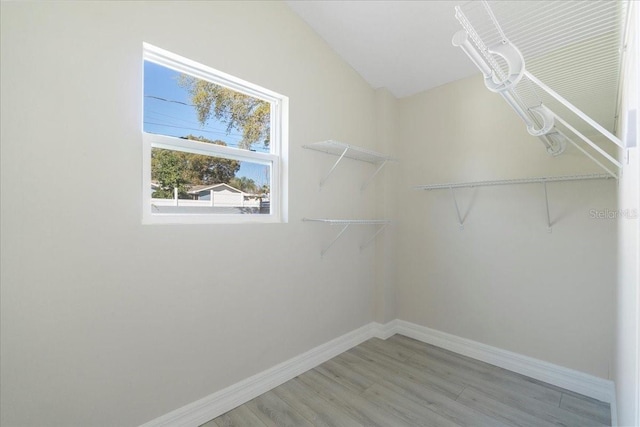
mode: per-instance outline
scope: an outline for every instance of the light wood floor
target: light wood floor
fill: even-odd
[[[372,339],[356,347],[207,423],[202,427],[243,426],[377,426],[392,427],[439,426],[483,426],[490,427],[513,426],[529,427],[552,426],[570,426],[581,427],[610,425],[610,409],[608,404],[399,335],[395,335],[387,340]]]

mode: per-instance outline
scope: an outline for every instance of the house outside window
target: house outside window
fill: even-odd
[[[156,47],[145,43],[143,47],[144,67],[143,164],[143,223],[227,223],[250,222],[286,222],[287,206],[287,136],[288,98],[271,91]]]

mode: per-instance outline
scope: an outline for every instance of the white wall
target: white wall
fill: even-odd
[[[631,29],[627,51],[627,67],[625,73],[621,120],[621,135],[624,141],[630,144],[635,140],[635,146],[627,151],[623,150],[621,157],[623,165],[619,188],[619,208],[621,212],[628,212],[630,217],[621,217],[619,222],[618,241],[618,249],[619,253],[617,298],[616,337],[614,359],[614,378],[616,385],[619,426],[640,426],[640,271],[640,228],[638,224],[640,212],[640,161],[637,145],[640,140],[640,130],[638,113],[640,105],[639,93],[640,87],[640,68],[638,67],[640,42],[640,5],[632,1]],[[629,112],[634,112],[635,117],[630,117]]]
[[[608,379],[613,328],[616,269],[616,221],[591,219],[590,210],[616,209],[616,185],[614,180],[548,184],[552,232],[548,234],[544,192],[541,184],[457,190],[457,198],[464,221],[464,231],[459,231],[453,200],[449,191],[419,192],[410,188],[423,184],[592,173],[602,173],[577,151],[568,149],[565,155],[554,158],[547,155],[541,143],[527,134],[524,124],[500,97],[487,91],[480,75],[439,87],[400,101],[401,136],[398,149],[402,163],[399,200],[410,200],[399,209],[397,287],[397,312],[401,319]]]
[[[332,138],[374,149],[375,92],[284,4],[267,2],[2,2],[2,71],[1,182],[2,285],[1,422],[2,426],[134,426],[174,410],[363,325],[373,320],[374,248],[357,251],[368,230],[350,230],[322,260],[319,252],[338,230],[319,224],[301,223],[302,216],[374,218],[374,193],[358,191],[371,167],[346,160],[320,193],[317,184],[335,159],[301,148],[302,144]],[[263,225],[141,225],[142,41],[148,42],[286,95],[290,98],[290,223]]]

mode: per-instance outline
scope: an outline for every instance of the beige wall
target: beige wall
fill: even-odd
[[[401,101],[399,151],[402,164],[399,200],[411,200],[399,209],[397,303],[398,318],[605,378],[609,370],[616,269],[616,221],[590,219],[590,209],[616,209],[616,186],[614,180],[548,184],[552,232],[547,234],[544,192],[542,184],[457,190],[456,194],[462,215],[466,218],[463,232],[459,230],[453,200],[448,191],[418,192],[411,187],[423,184],[601,172],[578,153],[570,149],[560,157],[550,158],[539,141],[528,135],[523,124],[500,97],[487,91],[479,76],[446,85]]]
[[[373,320],[374,249],[357,250],[368,230],[350,230],[322,260],[319,252],[337,230],[326,225],[301,223],[302,216],[373,218],[375,191],[360,193],[359,186],[371,168],[348,160],[319,192],[317,183],[335,159],[301,148],[303,144],[331,138],[374,149],[375,92],[284,4],[264,2],[103,2],[2,3],[2,167],[2,344],[2,426],[135,426],[192,402],[363,325]],[[146,41],[283,94],[290,98],[290,200],[288,224],[255,225],[141,225],[142,41]]]
[[[375,277],[374,320],[381,323],[386,323],[397,318],[395,291],[397,257],[397,233],[399,201],[397,197],[398,187],[398,179],[402,166],[398,161],[392,160],[384,166],[375,182],[375,189],[376,217],[388,219],[394,221],[377,237],[376,244]],[[376,121],[374,129],[378,152],[396,158],[400,131],[399,126],[399,101],[386,89],[382,88],[377,90],[375,95]]]

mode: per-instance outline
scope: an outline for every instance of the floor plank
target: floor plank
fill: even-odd
[[[326,362],[315,368],[315,370],[321,373],[347,388],[358,394],[363,392],[372,385],[373,385],[375,380],[367,377],[354,370],[345,367],[339,364],[331,360]]]
[[[247,405],[258,417],[265,425],[270,426],[296,427],[297,426],[313,426],[310,422],[297,413],[294,409],[276,395],[273,391],[269,391],[248,402]]]
[[[474,388],[469,387],[463,391],[457,401],[466,406],[477,410],[489,416],[499,420],[506,424],[522,427],[549,427],[554,424],[550,423],[491,398],[482,393],[477,392]]]
[[[357,394],[351,393],[350,390],[328,378],[315,370],[311,370],[300,376],[300,380],[329,400],[336,405],[350,413],[350,415],[366,426],[377,426],[381,427],[388,426],[401,426],[410,427],[410,424],[384,410],[369,400]]]
[[[426,383],[430,385],[438,384],[442,386],[441,392],[449,395],[455,399],[467,385],[449,372],[444,372],[407,363],[400,363],[383,354],[380,354],[363,347],[358,346],[345,353],[351,354],[375,364],[386,372],[390,368],[396,375],[403,376],[407,376],[411,379]],[[444,378],[444,382],[438,380]]]
[[[245,426],[252,427],[277,426],[310,426],[333,427],[381,426],[388,427],[431,426],[440,427],[536,427],[540,426],[591,427],[610,425],[610,405],[564,389],[400,335],[395,335],[387,340],[371,339],[219,417],[201,427]]]
[[[573,394],[564,393],[561,400],[560,407],[579,415],[597,420],[603,424],[610,424],[611,420],[611,414],[609,405],[591,398],[584,396],[579,397]]]
[[[295,378],[272,390],[275,394],[287,403],[315,426],[322,427],[355,427],[363,425],[346,411],[335,405],[334,405],[301,382]]]
[[[393,342],[402,345],[409,343],[417,348],[407,363],[415,363],[423,367],[428,367],[432,369],[439,369],[457,378],[468,386],[472,386],[485,392],[499,399],[504,395],[520,394],[552,405],[559,406],[562,393],[555,389],[547,387],[535,382],[527,381],[521,377],[510,372],[473,359],[408,338],[396,335]]]
[[[251,411],[247,405],[242,405],[203,425],[202,427],[244,427],[242,426],[251,427],[266,427],[266,425]]]
[[[414,426],[431,427],[459,427],[460,425],[441,415],[427,407],[420,404],[411,399],[407,399],[405,395],[381,384],[374,384],[364,393],[364,397],[410,424]]]

